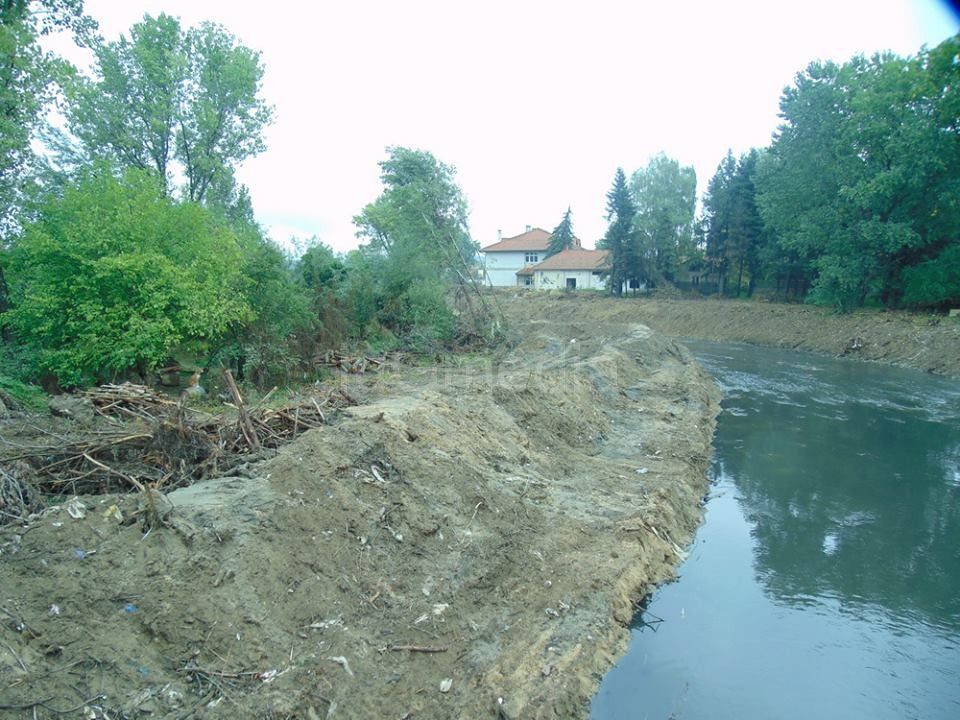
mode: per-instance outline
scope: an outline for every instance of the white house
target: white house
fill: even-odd
[[[551,233],[541,228],[533,228],[528,225],[526,231],[519,235],[503,239],[482,249],[485,275],[485,282],[492,286],[518,286],[518,271],[526,267],[537,264],[544,259],[549,243]],[[575,239],[575,243],[578,248],[581,242]]]
[[[603,289],[607,287],[603,272],[609,269],[608,251],[583,249],[579,247],[562,251],[536,264],[525,267],[516,272],[517,284],[538,289]]]

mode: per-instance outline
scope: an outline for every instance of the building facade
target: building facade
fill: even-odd
[[[517,273],[524,268],[537,264],[544,260],[550,239],[551,233],[543,229],[527,226],[526,231],[519,235],[501,239],[497,242],[481,249],[483,261],[485,284],[496,287],[510,287],[525,284]],[[579,248],[579,239],[574,241]]]

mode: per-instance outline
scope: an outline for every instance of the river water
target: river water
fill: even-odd
[[[605,678],[590,710],[593,720],[737,719],[954,720],[960,717],[960,382],[906,370],[741,345],[692,342],[688,344],[724,391],[723,411],[718,421],[712,477],[714,484],[703,524],[675,583],[660,588],[636,618],[629,652]]]

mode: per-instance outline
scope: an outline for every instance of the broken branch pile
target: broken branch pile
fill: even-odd
[[[88,390],[83,395],[92,402],[96,413],[105,417],[138,418],[153,421],[166,416],[176,407],[177,403],[146,386],[126,382],[119,385],[107,384]]]
[[[391,360],[398,362],[402,361],[402,354],[395,354],[391,356],[373,357],[364,355],[354,356],[331,350],[316,358],[316,363],[330,367],[334,367],[348,373],[357,374],[368,372],[380,372],[387,364]]]
[[[234,383],[230,383],[237,417],[225,414],[188,413],[182,403],[175,402],[143,386],[126,383],[103,386],[85,393],[98,414],[110,420],[111,425],[94,429],[67,427],[57,434],[32,425],[15,437],[0,435],[0,478],[2,482],[0,524],[22,518],[37,510],[37,500],[41,495],[94,494],[186,486],[234,466],[237,457],[266,448],[274,450],[309,429],[323,425],[338,409],[358,403],[343,390],[330,388],[299,397],[279,407],[246,407]]]

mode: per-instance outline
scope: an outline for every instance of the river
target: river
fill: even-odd
[[[711,493],[703,523],[676,582],[660,588],[636,617],[629,652],[605,678],[591,708],[592,720],[839,719],[960,719],[960,382],[913,371],[744,345],[690,342],[689,346],[725,392],[716,434]]]

